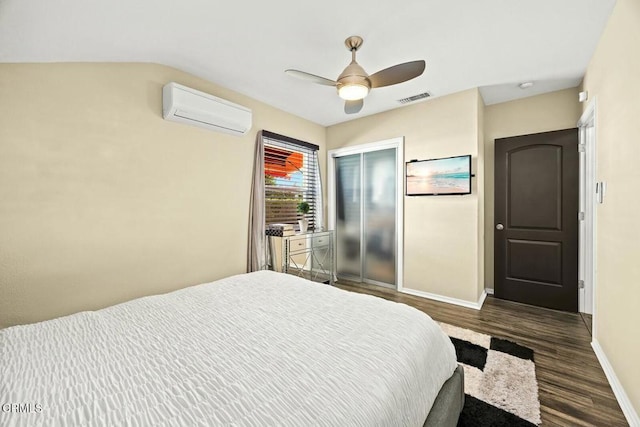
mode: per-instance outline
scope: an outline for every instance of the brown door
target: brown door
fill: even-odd
[[[495,141],[495,297],[560,310],[578,312],[578,212],[579,180],[578,129],[563,130],[499,139]]]

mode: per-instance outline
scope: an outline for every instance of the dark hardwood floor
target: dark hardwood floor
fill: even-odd
[[[364,293],[407,304],[425,312],[435,320],[514,341],[534,350],[534,354],[541,406],[542,426],[624,426],[628,425],[610,387],[603,371],[590,345],[591,336],[581,315],[540,308],[488,297],[480,311],[403,294],[391,289],[375,286],[347,282],[340,280],[336,286],[349,291]]]

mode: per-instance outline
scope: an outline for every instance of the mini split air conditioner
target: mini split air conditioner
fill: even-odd
[[[164,119],[192,125],[240,136],[246,134],[252,127],[252,111],[247,108],[208,94],[171,82],[163,87],[163,115]]]

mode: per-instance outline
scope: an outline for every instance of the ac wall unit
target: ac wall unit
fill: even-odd
[[[240,136],[246,134],[252,127],[252,111],[247,108],[209,94],[172,82],[163,86],[163,115],[164,119],[192,125]]]

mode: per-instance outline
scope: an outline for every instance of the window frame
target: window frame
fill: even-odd
[[[304,218],[309,222],[309,230],[313,230],[320,224],[316,224],[316,212],[321,189],[321,184],[317,182],[319,163],[319,146],[269,131],[263,130],[263,145],[265,184],[264,194],[265,214],[265,228],[272,224],[291,224],[298,231],[298,220]],[[294,188],[287,189],[283,186],[283,194],[289,191],[293,194],[290,207],[282,206],[270,209],[269,204],[270,200],[276,200],[272,197],[269,197],[269,193],[273,194],[277,193],[277,184],[267,184],[267,169],[267,148],[273,147],[272,153],[278,150],[303,153],[302,178],[301,192],[296,192]],[[310,203],[311,211],[303,217],[297,213],[297,205],[301,200]],[[280,218],[269,215],[274,211],[285,210]]]

